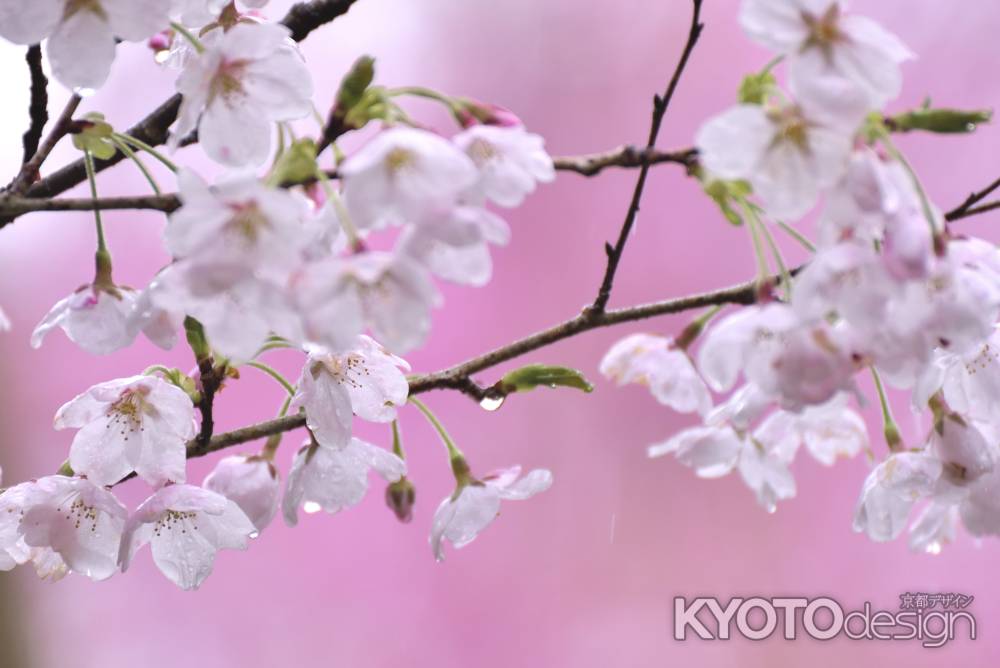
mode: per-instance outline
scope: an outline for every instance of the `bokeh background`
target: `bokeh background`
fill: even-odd
[[[542,390],[515,398],[494,414],[453,393],[426,395],[479,472],[516,463],[554,470],[555,487],[530,502],[505,504],[501,518],[470,546],[435,564],[426,541],[431,514],[452,487],[443,449],[415,410],[403,410],[402,423],[418,500],[413,524],[400,526],[384,506],[380,482],[361,506],[337,516],[311,515],[293,532],[277,522],[244,553],[220,553],[215,573],[197,593],[181,592],[159,574],[145,551],[128,574],[97,585],[74,575],[55,585],[38,581],[28,567],[0,577],[0,666],[14,668],[220,666],[574,666],[838,666],[855,662],[992,666],[1000,647],[1000,603],[996,575],[1000,544],[962,537],[938,557],[910,554],[903,541],[878,546],[851,531],[851,513],[868,466],[862,458],[826,469],[803,456],[794,466],[800,494],[768,516],[737,477],[702,482],[673,460],[647,461],[644,447],[695,421],[660,408],[642,388],[616,389],[596,376],[597,361],[615,339],[632,331],[677,332],[686,320],[662,318],[577,337],[519,360],[573,365],[596,380],[593,395]],[[652,93],[662,91],[688,30],[690,3],[685,0],[604,2],[571,0],[361,0],[349,14],[312,36],[303,46],[316,80],[318,106],[326,108],[346,67],[362,52],[377,57],[379,83],[421,84],[506,105],[546,138],[553,155],[578,154],[645,140]],[[26,344],[31,329],[54,302],[90,278],[94,228],[88,214],[28,215],[0,233],[0,302],[15,324],[0,340],[0,461],[8,484],[54,471],[65,456],[73,434],[51,430],[51,417],[62,403],[98,381],[136,373],[152,363],[191,366],[183,348],[165,355],[144,341],[109,358],[89,358],[56,332],[37,352]],[[514,228],[513,244],[495,252],[496,278],[483,290],[443,286],[447,304],[436,313],[433,340],[409,358],[417,371],[438,369],[571,316],[592,297],[604,267],[603,242],[616,236],[636,174],[611,170],[592,180],[566,173],[506,216]],[[673,596],[832,595],[848,607],[896,608],[903,591],[972,593],[980,636],[931,651],[911,642],[674,641],[671,636]],[[636,232],[619,273],[613,305],[625,305],[727,285],[752,276],[753,264],[745,232],[728,226],[680,169],[667,165],[654,169]],[[913,108],[929,94],[938,105],[1000,107],[997,42],[1000,7],[991,0],[956,3],[886,0],[853,4],[899,34],[920,57],[905,65],[906,87],[893,109]],[[687,147],[701,120],[731,104],[741,76],[770,57],[743,37],[736,22],[737,0],[707,0],[705,32],[666,119],[661,148]],[[968,137],[903,137],[899,139],[938,205],[949,208],[1000,173],[995,126]],[[123,45],[110,82],[82,108],[103,111],[118,128],[126,127],[172,91],[174,73],[159,69],[142,45]],[[166,259],[161,243],[162,215],[113,212],[106,224],[119,282],[142,286]],[[22,48],[0,43],[0,173],[4,181],[16,171],[26,122],[27,78]],[[221,430],[270,417],[282,399],[279,387],[249,372],[218,399]],[[99,178],[103,194],[146,192],[139,174],[125,164]],[[1000,241],[1000,214],[962,222],[959,229]],[[415,104],[418,117],[447,130],[447,118],[431,105]],[[134,507],[149,492],[140,482],[121,487],[123,500]],[[285,468],[302,435],[287,437],[278,461]],[[386,427],[361,427],[364,437],[388,445]],[[75,156],[69,144],[57,148],[49,170]],[[213,461],[195,461],[188,478],[199,483]],[[178,158],[211,171],[196,147]],[[298,358],[278,355],[274,364],[295,375]],[[290,3],[273,0],[267,14],[278,19]],[[53,114],[67,95],[53,84]]]

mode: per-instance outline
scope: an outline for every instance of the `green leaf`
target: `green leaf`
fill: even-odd
[[[764,104],[767,99],[776,85],[776,80],[773,74],[769,70],[745,76],[740,85],[738,92],[738,99],[739,103],[760,105]]]
[[[574,388],[589,393],[594,389],[581,372],[570,368],[537,364],[532,364],[513,371],[503,376],[496,386],[501,391],[505,394],[530,391],[540,386],[553,388],[562,387]]]

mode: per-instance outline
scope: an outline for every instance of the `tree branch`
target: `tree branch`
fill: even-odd
[[[82,100],[78,95],[73,94],[49,133],[30,159],[23,164],[18,174],[5,190],[5,194],[20,195],[30,191],[29,187],[38,177],[40,168],[58,142],[69,131],[72,121],[72,117]],[[8,221],[0,220],[0,228]]]
[[[1000,178],[998,178],[982,190],[971,193],[959,206],[950,211],[945,214],[945,219],[950,222],[996,209],[1000,207],[1000,200],[989,203],[979,206],[975,206],[999,188],[1000,188]]]
[[[29,112],[30,124],[28,129],[23,136],[23,145],[24,149],[22,163],[27,163],[37,152],[44,128],[49,119],[48,112],[48,98],[47,87],[48,81],[44,73],[42,65],[42,53],[40,45],[32,45],[27,51],[26,58],[30,75],[30,99]]]
[[[607,264],[606,270],[596,298],[587,312],[594,318],[603,312],[610,297],[616,272],[624,249],[638,214],[650,165],[644,162],[641,166],[634,193],[617,241],[615,245],[606,244]],[[691,54],[701,34],[704,24],[700,22],[700,13],[703,0],[693,0],[693,7],[691,23],[687,41],[663,97],[654,96],[652,119],[646,147],[647,151],[654,150],[663,119]]]
[[[652,147],[641,149],[631,146],[623,146],[610,151],[578,156],[557,157],[553,159],[554,165],[557,170],[574,172],[586,176],[593,176],[610,167],[632,168],[645,167],[662,163],[674,163],[689,168],[697,163],[697,150],[692,148],[669,152],[659,151]]]

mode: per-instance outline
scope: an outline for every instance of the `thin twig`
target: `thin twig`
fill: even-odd
[[[697,162],[697,150],[692,148],[671,152],[663,152],[651,147],[642,149],[631,146],[623,146],[611,151],[578,156],[557,157],[553,159],[554,165],[557,170],[574,172],[586,176],[593,176],[610,167],[632,168],[649,166],[664,163],[674,163],[690,168]]]
[[[29,160],[23,164],[18,174],[7,188],[5,192],[15,195],[24,194],[38,177],[40,168],[56,145],[67,133],[71,129],[72,117],[82,100],[79,95],[73,94],[47,136]],[[82,181],[86,176],[85,168],[82,168],[82,176],[78,183]]]
[[[1000,200],[980,206],[975,206],[999,188],[1000,188],[1000,178],[998,178],[982,190],[971,193],[960,205],[945,214],[946,221],[953,221],[995,209],[1000,207]]]
[[[30,97],[29,114],[30,124],[28,129],[23,136],[23,156],[22,163],[27,163],[37,152],[44,128],[49,119],[48,112],[48,97],[47,88],[48,80],[45,75],[42,64],[42,53],[40,45],[36,44],[28,48],[26,55],[30,76]]]
[[[588,311],[594,318],[603,312],[610,297],[616,272],[624,249],[638,214],[649,170],[651,164],[643,163],[641,168],[629,207],[617,241],[615,245],[605,244],[605,249],[607,256],[607,267],[596,298]],[[693,0],[693,8],[691,24],[686,44],[665,92],[663,96],[654,96],[652,119],[646,148],[651,151],[655,146],[664,116],[669,106],[680,79],[704,26],[699,20],[703,0]]]

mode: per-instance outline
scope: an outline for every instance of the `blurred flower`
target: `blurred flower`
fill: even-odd
[[[479,180],[465,191],[464,196],[470,202],[481,202],[484,198],[506,207],[516,207],[536,188],[536,182],[551,182],[556,177],[552,159],[544,149],[544,139],[536,134],[529,133],[521,126],[474,125],[454,137],[453,142],[472,159],[479,171]]]
[[[69,88],[95,89],[101,87],[107,79],[115,54],[116,40],[143,41],[164,28],[168,22],[168,4],[162,0],[35,0],[26,3],[22,0],[0,0],[0,35],[18,44],[36,44],[48,37],[47,52],[55,78]]]
[[[712,407],[712,398],[710,392],[685,351],[675,347],[671,338],[645,334],[633,334],[618,341],[605,355],[600,364],[600,371],[605,377],[615,380],[619,386],[631,383],[637,383],[647,386],[657,401],[679,412],[697,412],[704,416]]]
[[[548,489],[552,484],[552,473],[544,469],[535,469],[522,478],[519,465],[495,472],[479,480],[469,476],[467,480],[461,480],[454,493],[442,501],[434,515],[430,538],[430,543],[435,557],[439,562],[444,560],[444,540],[450,542],[455,549],[460,548],[468,544],[498,516],[501,499],[512,500],[524,500]]]
[[[272,463],[260,457],[238,455],[226,457],[220,460],[214,469],[205,479],[203,483],[204,488],[217,493],[235,502],[255,526],[258,532],[263,531],[271,522],[278,508],[280,493],[278,472]]]
[[[311,111],[312,81],[304,62],[289,37],[288,28],[275,24],[240,24],[233,27],[203,53],[187,61],[177,83],[177,89],[183,96],[178,123],[171,137],[171,145],[177,147],[182,138],[197,127],[201,145],[213,160],[231,167],[254,166],[265,161],[270,150],[271,122],[292,120],[306,116]]]
[[[743,0],[739,21],[752,39],[790,58],[790,76],[793,93],[808,107],[831,115],[858,120],[868,111],[878,109],[899,95],[902,81],[899,63],[914,57],[901,40],[869,18],[843,13],[845,5],[838,0]]]
[[[119,561],[123,572],[128,569],[137,551],[145,544],[150,543],[154,561],[163,574],[182,589],[189,590],[197,589],[212,572],[216,553],[222,549],[246,549],[249,540],[258,530],[236,503],[217,493],[194,486],[180,484],[165,486],[141,504],[128,521],[122,541]]]
[[[406,463],[395,454],[356,438],[351,438],[345,447],[337,448],[326,447],[310,440],[296,455],[289,473],[282,505],[284,519],[289,526],[296,526],[298,521],[298,508],[304,505],[306,512],[317,512],[321,510],[331,514],[356,505],[361,502],[368,490],[368,473],[373,469],[388,482],[395,482],[406,474]]]
[[[194,408],[188,395],[181,389],[155,376],[133,376],[98,384],[62,406],[56,414],[54,423],[55,429],[78,428],[70,452],[70,464],[75,472],[100,485],[112,485],[134,471],[151,485],[159,485],[169,481],[182,483],[185,478],[186,442],[195,435]]]
[[[430,212],[449,208],[456,203],[459,195],[477,181],[477,170],[473,162],[451,142],[433,133],[412,128],[398,127],[381,132],[342,164],[339,171],[344,187],[344,198],[353,221],[360,229],[377,228],[417,221]]]

